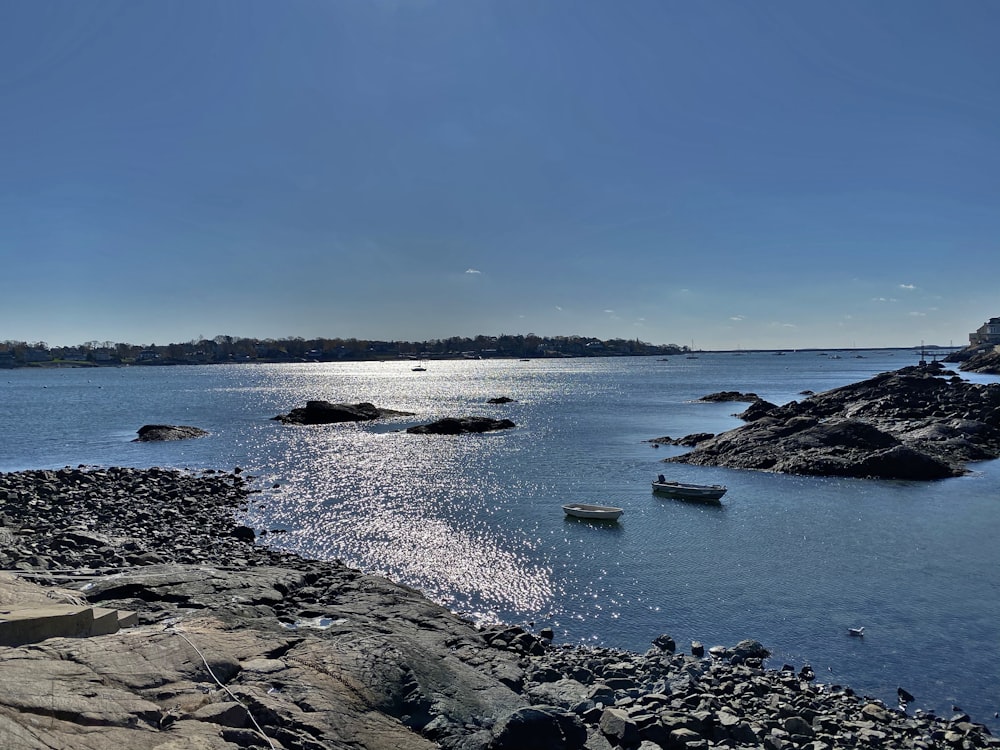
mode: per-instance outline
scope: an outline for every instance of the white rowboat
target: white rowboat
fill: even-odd
[[[563,505],[563,509],[566,515],[584,519],[613,521],[618,519],[623,514],[624,509],[619,507],[595,505],[576,503]]]

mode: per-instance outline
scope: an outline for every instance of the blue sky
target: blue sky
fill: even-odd
[[[0,6],[0,253],[4,282],[0,300],[0,338],[60,345],[105,340],[160,344],[219,334],[419,340],[477,334],[593,335],[714,348],[883,346],[959,342],[1000,308],[1000,2],[853,1],[471,0],[171,0],[9,0]]]

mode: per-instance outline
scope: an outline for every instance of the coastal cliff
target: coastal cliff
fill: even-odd
[[[5,748],[112,750],[137,747],[182,750],[369,748],[451,748],[465,750],[762,747],[778,750],[801,747],[988,748],[1000,743],[963,713],[942,719],[859,696],[846,687],[820,684],[808,665],[765,668],[767,650],[755,641],[678,653],[672,638],[660,636],[645,654],[553,644],[551,631],[532,632],[517,626],[476,627],[406,587],[330,562],[307,560],[257,544],[257,534],[234,519],[255,498],[242,473],[82,468],[0,474],[0,566],[15,574],[0,574],[0,623],[20,617],[53,618],[66,608],[136,613],[119,620],[125,628],[42,639],[22,634],[22,642],[0,646],[0,734]]]

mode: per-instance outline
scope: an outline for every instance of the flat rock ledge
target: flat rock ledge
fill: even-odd
[[[554,644],[550,628],[534,633],[517,626],[476,627],[410,589],[332,562],[304,560],[254,543],[255,533],[232,520],[251,495],[242,474],[81,468],[0,474],[0,560],[18,574],[0,573],[0,609],[42,603],[95,606],[136,612],[138,623],[113,633],[49,638],[29,646],[0,647],[0,746],[19,749],[148,750],[322,749],[595,750],[745,748],[831,750],[842,748],[999,748],[1000,742],[966,715],[940,717],[855,695],[850,688],[819,683],[809,666],[765,669],[767,650],[756,640],[707,650],[697,642],[683,655],[668,635],[658,636],[646,653]]]
[[[299,425],[313,425],[349,422],[369,421],[388,416],[410,416],[411,413],[380,408],[368,402],[353,404],[333,403],[323,400],[309,400],[304,407],[294,408],[288,414],[278,415],[272,418],[284,424]]]
[[[967,474],[966,463],[1000,458],[1000,384],[972,384],[937,366],[909,367],[875,376],[867,380],[778,406],[759,399],[739,416],[750,423],[707,439],[700,436],[691,452],[665,460],[671,462],[811,475],[914,480],[931,480]]]
[[[407,428],[407,433],[415,434],[453,435],[473,433],[480,433],[510,429],[516,426],[514,422],[508,419],[494,419],[486,417],[464,417],[460,418],[446,418],[422,425],[417,425]]]
[[[137,432],[138,436],[132,442],[158,442],[197,438],[210,434],[201,428],[189,426],[150,424],[140,427]]]

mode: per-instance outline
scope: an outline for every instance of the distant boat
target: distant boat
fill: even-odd
[[[849,627],[848,630],[849,635],[856,637],[864,637],[864,626],[860,627],[854,628]]]
[[[723,495],[728,491],[724,485],[702,485],[672,481],[667,481],[660,478],[652,483],[652,489],[654,493],[669,496],[680,499],[714,503],[718,503]]]
[[[426,371],[427,368],[424,367],[420,365],[418,365],[410,369],[416,372],[421,372]]]
[[[565,515],[590,520],[616,521],[623,514],[624,509],[619,507],[595,505],[578,503],[562,505]]]

